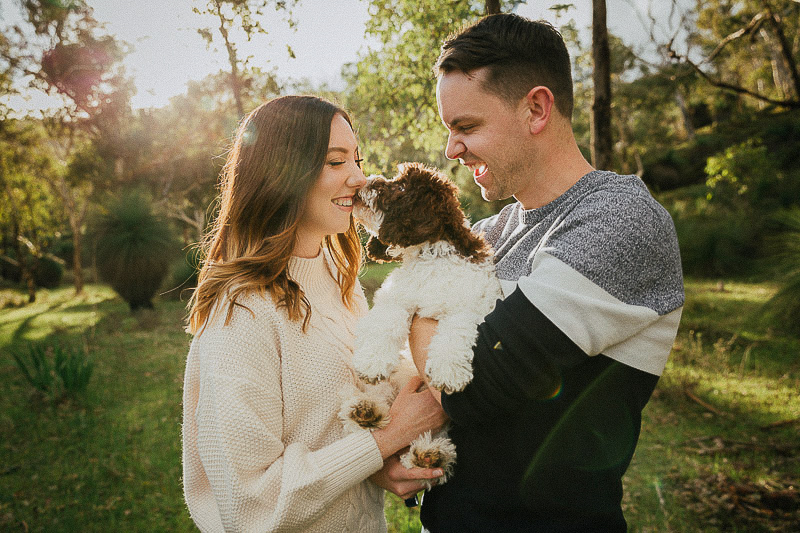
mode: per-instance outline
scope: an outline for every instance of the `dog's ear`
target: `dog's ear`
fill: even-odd
[[[367,256],[371,259],[380,263],[387,262],[397,261],[398,259],[389,255],[387,252],[389,246],[381,241],[376,237],[370,236],[366,246]]]
[[[466,225],[449,225],[446,231],[448,234],[448,240],[456,249],[459,254],[475,263],[479,263],[489,257],[490,253],[488,244],[481,235],[474,235]]]

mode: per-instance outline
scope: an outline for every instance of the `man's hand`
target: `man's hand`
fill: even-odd
[[[409,336],[409,345],[413,360],[420,376],[428,386],[434,398],[441,404],[441,392],[435,389],[431,388],[425,371],[427,359],[428,348],[432,338],[436,333],[438,325],[438,321],[434,319],[421,317],[414,315],[411,325]]]
[[[435,431],[442,427],[448,420],[446,415],[434,394],[435,391],[423,387],[423,380],[417,376],[413,376],[398,394],[391,406],[389,415],[389,425],[371,432],[375,439],[384,461],[406,446],[418,436],[428,431]]]
[[[408,447],[387,458],[384,462],[384,467],[369,478],[375,484],[393,493],[403,499],[410,498],[426,487],[424,480],[430,480],[440,477],[443,472],[439,469],[429,469],[417,468],[407,469],[400,462],[400,456],[404,453],[408,451]]]

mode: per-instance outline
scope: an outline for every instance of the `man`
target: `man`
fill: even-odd
[[[638,178],[593,169],[579,151],[570,125],[573,103],[569,56],[560,34],[551,25],[507,14],[488,16],[446,42],[436,66],[439,113],[449,132],[446,155],[470,168],[485,200],[513,197],[518,201],[473,227],[491,243],[504,297],[480,326],[474,353],[474,379],[462,392],[441,396],[441,403],[453,422],[450,433],[459,454],[452,479],[424,495],[421,512],[422,525],[431,533],[477,531],[625,531],[627,526],[621,509],[623,475],[631,459],[639,435],[642,412],[662,372],[676,334],[684,300],[680,259],[673,222]],[[437,324],[429,319],[415,319],[410,340],[417,368],[424,369],[427,346]]]

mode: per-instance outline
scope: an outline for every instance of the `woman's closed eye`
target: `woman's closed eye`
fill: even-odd
[[[342,165],[348,162],[345,160],[340,160],[336,160],[327,161],[329,165],[334,167]],[[354,159],[355,164],[360,168],[361,168],[361,163],[363,162],[363,158],[358,158]]]

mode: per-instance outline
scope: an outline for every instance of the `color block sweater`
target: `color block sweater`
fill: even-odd
[[[495,262],[504,297],[480,326],[473,362],[474,379],[463,391],[442,397],[442,405],[453,422],[449,433],[459,452],[453,478],[424,495],[421,513],[422,524],[433,533],[483,531],[524,532],[625,532],[627,527],[621,508],[623,475],[633,455],[641,427],[641,413],[663,371],[677,331],[684,301],[684,292],[678,244],[672,219],[637,177],[597,171],[585,175],[561,197],[538,209],[524,210],[518,202],[505,207],[499,214],[476,224],[473,230],[483,232],[495,251]]]
[[[223,325],[228,302],[223,300],[219,314],[191,343],[185,372],[183,418],[183,469],[185,498],[194,522],[203,531],[384,532],[386,527],[383,511],[383,490],[365,478],[382,468],[382,459],[375,440],[367,430],[344,436],[338,416],[341,392],[354,385],[357,379],[351,364],[353,332],[357,318],[367,310],[366,300],[358,286],[358,311],[353,313],[342,303],[329,258],[322,252],[316,259],[291,258],[288,274],[302,286],[313,313],[305,333],[301,322],[290,321],[284,308],[278,308],[269,296],[250,295],[240,300],[229,325]]]

